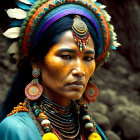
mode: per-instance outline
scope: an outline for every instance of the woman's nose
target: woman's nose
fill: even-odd
[[[76,62],[74,66],[74,69],[72,71],[73,76],[84,76],[85,74],[84,67],[81,61],[83,61],[79,59],[77,60],[76,61]]]

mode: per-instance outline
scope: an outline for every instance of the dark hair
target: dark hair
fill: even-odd
[[[33,44],[31,47],[30,52],[31,57],[36,56],[34,57],[38,58],[42,57],[40,58],[43,59],[46,53],[47,53],[51,46],[52,46],[57,43],[59,39],[62,35],[64,32],[65,31],[69,29],[71,30],[73,22],[74,15],[73,17],[73,15],[70,15],[66,16],[62,18],[61,18],[51,25],[45,32],[38,40],[33,40],[34,43]],[[95,53],[96,51],[95,57],[97,56],[98,52],[98,41],[97,34],[94,28],[88,19],[84,17],[82,17],[82,19],[86,24],[91,35],[94,41],[95,47]]]
[[[73,15],[68,15],[70,16],[66,16],[58,20],[49,27],[42,36],[39,40],[35,41],[31,47],[29,55],[29,59],[24,62],[19,68],[16,76],[11,88],[8,93],[5,101],[4,101],[0,115],[0,121],[9,113],[10,113],[14,106],[18,106],[17,105],[19,102],[23,102],[25,98],[24,90],[27,84],[33,79],[32,74],[32,68],[30,62],[32,57],[35,57],[37,61],[38,60],[43,60],[46,53],[49,51],[50,47],[57,43],[60,38],[64,32],[65,31],[69,29],[71,29],[73,22]],[[92,37],[94,41],[95,47],[95,54],[99,53],[97,48],[98,46],[98,41],[96,32],[94,28],[88,19],[82,17],[82,19],[86,24]],[[95,56],[96,58],[96,55]]]

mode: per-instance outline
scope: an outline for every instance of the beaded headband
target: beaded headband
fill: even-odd
[[[114,31],[114,27],[109,22],[111,17],[108,14],[104,9],[105,7],[106,6],[102,5],[94,0],[17,0],[17,5],[19,8],[9,9],[8,8],[7,13],[10,18],[16,19],[9,25],[12,27],[3,33],[3,35],[11,39],[15,39],[18,38],[18,41],[11,44],[8,50],[9,56],[15,60],[18,63],[23,60],[27,59],[29,55],[29,49],[35,42],[44,32],[49,26],[57,20],[67,15],[80,15],[85,17],[90,20],[94,27],[95,27],[99,40],[99,45],[98,49],[99,53],[97,57],[96,58],[96,65],[100,65],[101,64],[108,59],[109,55],[109,53],[112,49],[114,50],[120,45],[117,41],[116,34]],[[76,31],[75,24],[72,28],[75,38],[79,36],[79,32]],[[82,48],[86,46],[82,43]]]

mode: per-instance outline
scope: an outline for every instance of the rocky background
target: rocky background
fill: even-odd
[[[140,87],[140,25],[140,0],[100,0],[98,1],[108,6],[107,7],[108,12],[112,17],[112,24],[114,24],[116,33],[118,34],[118,41],[123,45],[115,51],[112,52],[109,62],[103,65],[103,67],[96,71],[94,75],[94,80],[99,89],[99,96],[97,100],[89,106],[89,110],[93,113],[94,118],[104,131],[108,139],[109,140],[140,140]],[[16,66],[10,64],[6,53],[7,48],[8,44],[8,40],[1,34],[6,28],[8,22],[7,17],[3,9],[6,9],[14,5],[12,0],[8,0],[1,4],[0,5],[0,66],[0,106],[3,101],[7,92],[9,89],[16,72]]]

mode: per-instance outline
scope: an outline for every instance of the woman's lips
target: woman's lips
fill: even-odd
[[[86,85],[81,81],[73,81],[75,82],[68,83],[67,86],[78,88],[82,88]]]

